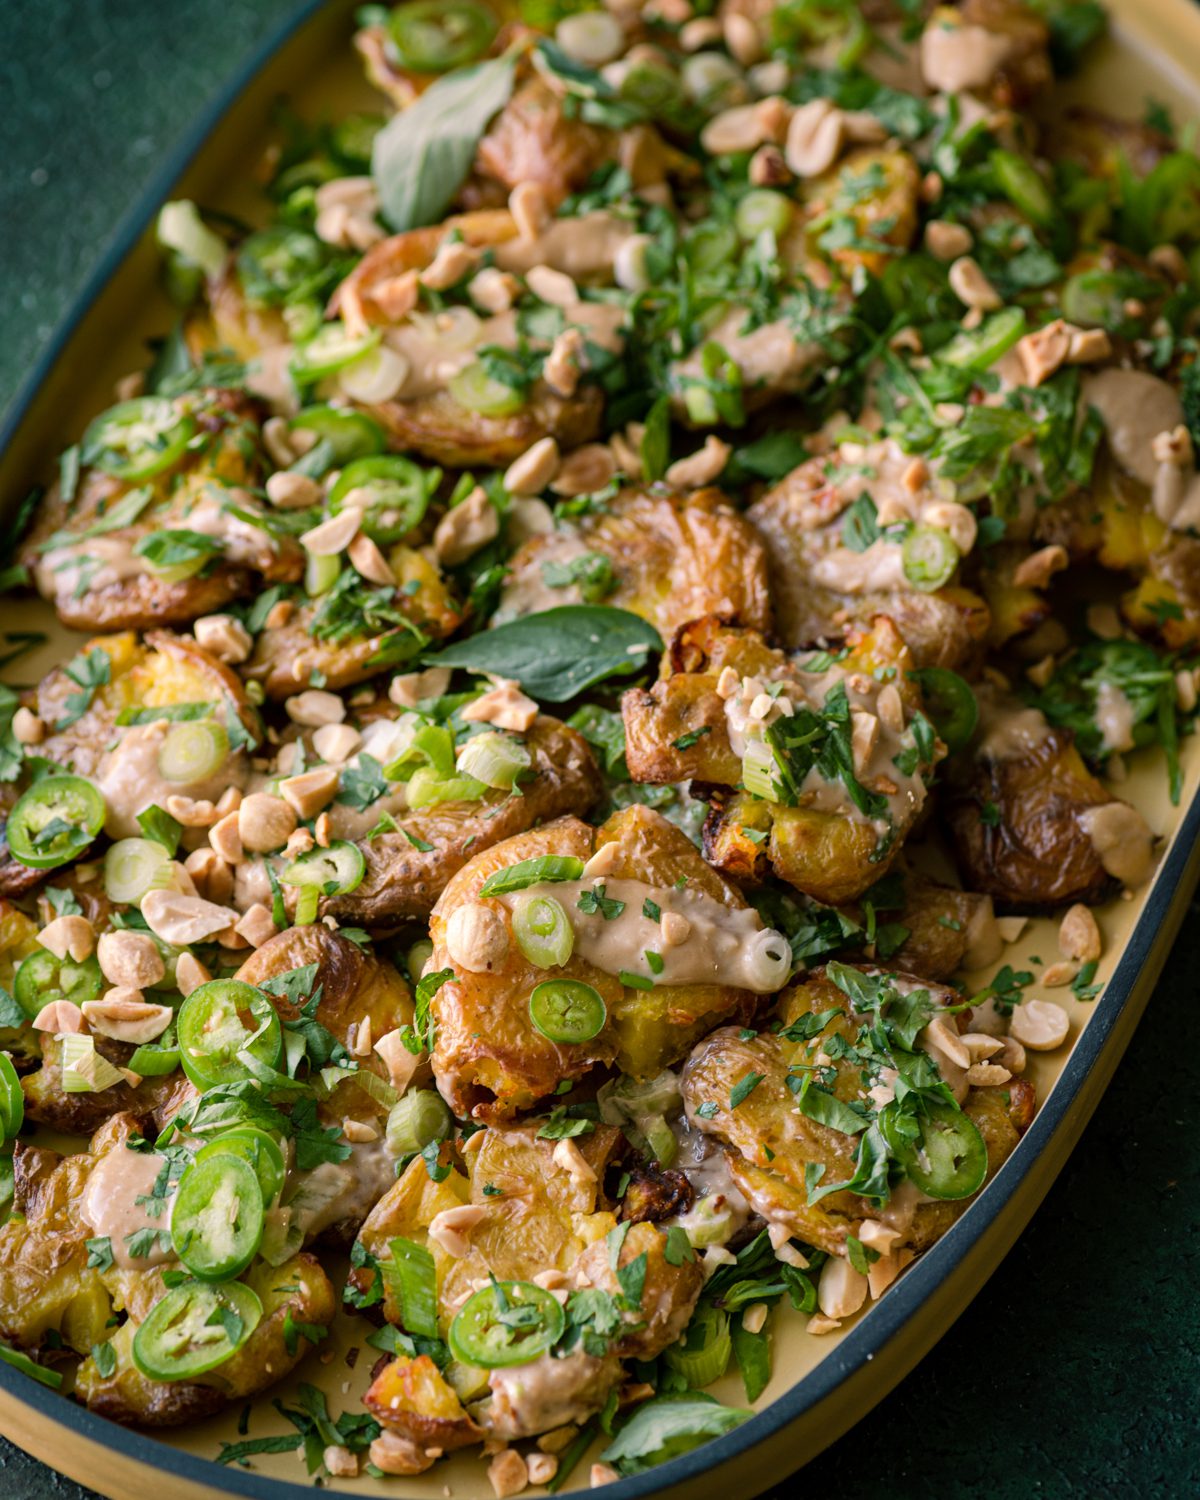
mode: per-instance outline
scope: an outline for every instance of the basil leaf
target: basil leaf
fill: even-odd
[[[372,149],[372,174],[377,185],[384,218],[398,232],[438,222],[468,175],[479,141],[494,115],[508,102],[513,86],[514,58],[505,56],[446,74],[429,87],[414,104],[395,115],[375,136]]]
[[[750,1411],[728,1407],[696,1392],[677,1397],[658,1397],[641,1405],[600,1456],[603,1461],[614,1464],[623,1475],[631,1475],[666,1461],[734,1428],[751,1415]]]
[[[663,641],[653,626],[631,612],[609,606],[567,605],[520,618],[468,638],[424,659],[431,664],[464,668],[517,680],[529,695],[545,702],[562,703],[608,677],[643,671],[651,654],[663,651]]]

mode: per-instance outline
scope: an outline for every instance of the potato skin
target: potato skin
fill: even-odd
[[[318,965],[311,992],[320,986],[321,996],[315,1012],[316,1020],[345,1044],[349,1043],[351,1029],[369,1020],[374,1038],[412,1022],[413,1004],[410,986],[391,963],[317,922],[283,930],[252,953],[237,971],[236,979],[257,986],[283,973],[312,964]],[[295,1019],[299,1009],[283,996],[272,995],[272,1003],[283,1020]],[[370,1063],[360,1058],[360,1064],[381,1068],[376,1058]]]
[[[771,622],[765,551],[754,530],[715,487],[684,494],[657,485],[650,488],[625,488],[598,513],[583,517],[574,527],[527,539],[515,552],[496,613],[505,618],[577,600],[577,589],[550,590],[542,577],[543,562],[558,557],[562,538],[575,536],[582,548],[610,559],[617,585],[603,600],[607,605],[627,609],[652,622],[665,640],[688,621],[716,612],[738,624],[768,632]]]
[[[711,1034],[694,1050],[680,1078],[688,1121],[725,1144],[731,1176],[760,1215],[787,1225],[794,1235],[831,1254],[845,1254],[845,1237],[857,1220],[878,1215],[878,1209],[860,1196],[842,1190],[810,1205],[805,1180],[806,1163],[823,1163],[828,1181],[851,1178],[858,1140],[800,1114],[785,1081],[789,1065],[806,1059],[806,1043],[790,1043],[767,1031],[744,1041],[732,1027]],[[980,1127],[988,1150],[988,1181],[1016,1144],[1019,1132],[1016,1121],[1025,1119],[1027,1083],[1014,1079],[1002,1089],[971,1089],[963,1108]],[[821,1036],[839,1035],[852,1042],[861,1028],[847,997],[819,968],[783,992],[779,1014],[786,1027],[808,1012],[841,1011]],[[917,1204],[905,1241],[920,1249],[937,1238],[973,1199]],[[845,1101],[856,1099],[862,1083],[854,1060],[838,1059],[833,1092]],[[752,1070],[764,1077],[736,1109],[728,1108],[731,1087]],[[920,981],[940,1004],[953,1004],[959,996],[944,987]],[[715,1115],[707,1119],[697,1112],[706,1103],[717,1106]]]
[[[1112,891],[1115,885],[1077,816],[1084,810],[1118,801],[1087,769],[1067,729],[1050,728],[1022,754],[998,759],[981,752],[956,768],[947,786],[942,808],[960,873],[968,888],[991,895],[999,907],[1027,911],[1052,908],[1077,901],[1096,902]],[[980,815],[986,806],[998,809],[998,822],[986,824]]]
[[[265,539],[255,552],[239,563],[218,557],[204,575],[169,584],[147,571],[77,592],[69,573],[63,573],[61,586],[38,568],[44,543],[57,531],[83,532],[102,517],[104,511],[135,487],[97,469],[84,472],[74,501],[66,502],[56,484],[41,504],[20,555],[65,625],[84,630],[150,629],[154,626],[184,622],[217,610],[234,598],[249,593],[256,573],[272,581],[298,580],[303,570],[303,553],[293,538]],[[155,496],[135,523],[106,534],[105,541],[133,544],[156,530],[188,526],[187,511],[207,483],[256,489],[263,481],[263,467],[256,442],[260,408],[242,392],[214,388],[185,399],[207,444],[166,473],[149,481]]]
[[[533,775],[518,798],[493,789],[479,803],[444,803],[402,815],[407,832],[433,847],[427,850],[415,846],[404,833],[390,832],[358,843],[367,864],[363,881],[352,894],[327,900],[321,908],[341,921],[383,926],[428,915],[452,878],[473,857],[500,841],[519,836],[535,825],[568,814],[585,814],[600,794],[602,778],[584,738],[552,716],[540,715],[523,741],[531,754]]]
[[[529,1016],[528,996],[547,974],[526,960],[511,935],[505,957],[488,973],[463,972],[443,984],[432,1002],[437,1034],[432,1063],[439,1088],[460,1116],[499,1121],[553,1093],[562,1079],[580,1079],[598,1065],[614,1065],[638,1078],[651,1076],[684,1054],[688,1046],[717,1020],[751,1015],[757,1002],[749,992],[721,985],[657,986],[652,992],[631,988],[574,955],[556,974],[590,983],[603,997],[608,1013],[605,1027],[590,1041],[557,1045],[535,1028]],[[742,898],[704,863],[686,835],[650,809],[636,805],[615,814],[597,831],[570,817],[510,839],[473,858],[448,885],[431,916],[432,970],[455,968],[445,942],[447,923],[455,910],[478,900],[478,891],[489,874],[521,860],[548,854],[572,855],[586,862],[600,846],[614,842],[620,851],[610,875],[669,887],[681,876],[729,907],[743,907]],[[510,926],[509,911],[497,897],[479,901]]]
[[[337,690],[366,680],[383,670],[380,662],[395,634],[404,646],[420,647],[422,635],[435,642],[454,632],[465,616],[429,550],[399,545],[388,550],[387,559],[399,586],[390,601],[421,635],[409,635],[401,625],[388,634],[351,636],[336,640],[318,639],[314,633],[320,604],[301,601],[283,625],[267,626],[255,637],[253,652],[241,671],[247,680],[260,682],[268,699],[283,700],[311,684],[315,676],[328,690]],[[405,590],[415,584],[413,593]]]
[[[824,459],[810,459],[775,484],[745,514],[760,536],[766,549],[778,634],[788,650],[807,646],[826,636],[842,634],[846,621],[865,629],[879,613],[891,618],[912,652],[917,666],[969,667],[979,658],[989,622],[988,606],[976,592],[952,584],[930,594],[904,589],[853,594],[816,583],[810,575],[824,529],[841,526],[841,504],[831,488],[827,503],[821,501]],[[824,524],[812,512],[823,504],[831,516]]]
[[[304,1334],[297,1337],[294,1354],[288,1352],[284,1332],[289,1311],[293,1322],[328,1327],[338,1307],[335,1290],[315,1257],[301,1253],[277,1268],[258,1261],[241,1279],[257,1293],[265,1309],[261,1322],[230,1360],[191,1382],[156,1382],[145,1377],[132,1362],[132,1345],[137,1326],[165,1291],[160,1270],[135,1274],[141,1282],[139,1316],[131,1316],[111,1339],[117,1364],[112,1376],[101,1376],[91,1355],[80,1365],[75,1390],[90,1410],[123,1424],[155,1428],[177,1426],[218,1411],[232,1402],[252,1397],[288,1375],[307,1355],[311,1346]]]

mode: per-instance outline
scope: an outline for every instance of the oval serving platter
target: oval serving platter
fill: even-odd
[[[1041,1106],[1013,1154],[968,1213],[871,1308],[833,1336],[808,1337],[801,1317],[782,1315],[776,1320],[773,1375],[751,1418],[732,1432],[660,1467],[605,1487],[611,1497],[751,1495],[791,1473],[839,1436],[895,1386],[944,1333],[1009,1249],[1046,1194],[1082,1132],[1137,1024],[1200,874],[1200,738],[1192,736],[1182,748],[1183,794],[1173,808],[1157,751],[1142,752],[1130,761],[1133,799],[1165,842],[1155,877],[1134,899],[1111,902],[1098,912],[1106,947],[1095,979],[1104,987],[1091,1003],[1054,995],[1072,1015],[1071,1048],[1030,1060]],[[149,183],[15,400],[0,431],[0,492],[11,509],[51,464],[65,434],[79,430],[123,373],[142,364],[145,339],[169,327],[170,309],[157,292],[152,227],[159,206],[169,196],[184,196],[253,221],[255,205],[244,171],[248,147],[265,143],[273,102],[282,94],[303,99],[306,115],[363,106],[369,96],[346,43],[354,7],[350,0],[307,0],[244,64]],[[293,1453],[256,1456],[253,1471],[213,1465],[220,1443],[236,1439],[237,1411],[160,1439],[117,1427],[0,1363],[0,1432],[46,1463],[114,1500],[144,1500],[168,1484],[179,1500],[225,1494],[264,1500],[296,1500],[313,1487]],[[1193,118],[1200,112],[1200,10],[1183,0],[1108,0],[1113,33],[1091,53],[1085,75],[1062,87],[1068,101],[1128,100],[1131,114],[1151,95]],[[348,1370],[345,1356],[361,1333],[339,1318],[326,1362],[310,1356],[295,1376],[269,1393],[287,1401],[303,1379],[322,1387],[333,1410],[358,1409],[370,1359]],[[491,1494],[482,1465],[461,1456],[416,1480],[324,1480],[325,1488],[358,1495],[425,1496]],[[75,650],[47,607],[21,607],[20,629],[46,628],[47,642],[21,661],[20,675],[32,680]],[[1055,923],[1041,918],[1004,955],[1014,966],[1055,948]],[[283,1428],[266,1397],[251,1417],[254,1436]],[[740,1383],[734,1375],[713,1388],[718,1397],[740,1406]],[[586,1460],[565,1488],[587,1487]]]

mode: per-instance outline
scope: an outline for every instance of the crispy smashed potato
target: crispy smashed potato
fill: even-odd
[[[1086,766],[1068,730],[1048,726],[1039,711],[1010,705],[1011,723],[983,736],[974,751],[956,763],[946,788],[945,816],[957,862],[967,888],[990,895],[1001,908],[1025,912],[1079,902],[1096,902],[1111,892],[1122,868],[1134,884],[1152,868],[1152,836],[1140,814],[1111,794]],[[1105,829],[1116,821],[1126,863],[1119,866],[1120,848],[1109,852]]]
[[[887,872],[917,814],[915,805],[900,813],[885,851],[879,851],[880,833],[870,821],[814,806],[784,806],[739,790],[743,765],[731,742],[727,700],[718,691],[718,682],[727,671],[738,681],[797,683],[804,670],[751,631],[735,630],[710,617],[679,630],[663,660],[661,679],[649,690],[631,689],[622,698],[630,772],[636,780],[660,783],[692,779],[714,789],[704,835],[706,857],[718,868],[740,880],[758,884],[771,871],[806,894],[830,905],[854,899]],[[857,632],[848,637],[849,653],[839,666],[865,683],[879,683],[884,672],[893,679],[904,712],[910,717],[920,706],[920,693],[909,675],[911,655],[890,620],[878,616],[869,632]]]
[[[853,1177],[857,1138],[800,1112],[785,1079],[791,1066],[811,1064],[810,1055],[832,1034],[853,1042],[861,1025],[845,993],[818,969],[783,993],[779,1014],[786,1029],[809,1014],[839,1013],[818,1030],[816,1044],[762,1032],[747,1040],[730,1027],[712,1034],[695,1049],[680,1077],[689,1123],[726,1145],[730,1174],[757,1213],[808,1243],[832,1254],[845,1254],[845,1238],[856,1222],[879,1214],[869,1201],[843,1189],[810,1204],[805,1166],[821,1165],[826,1182],[848,1181]],[[1024,1126],[1033,1088],[1020,1078],[1011,1079],[1001,1088],[966,1088],[964,1072],[939,1055],[942,1078],[962,1078],[963,1109],[979,1129],[988,1151],[988,1180],[1011,1153]],[[883,1217],[902,1234],[901,1243],[920,1249],[937,1238],[971,1200],[935,1202],[908,1201],[903,1208],[895,1198]],[[837,1076],[830,1089],[842,1101],[858,1100],[861,1084],[856,1060],[840,1057],[830,1064]],[[909,985],[926,987],[937,1005],[954,1005],[956,992],[902,976]],[[731,1089],[751,1072],[762,1079],[735,1108],[730,1107]]]
[[[406,832],[385,832],[364,839],[355,823],[342,823],[343,812],[335,805],[330,814],[335,836],[357,837],[367,866],[361,885],[348,895],[328,899],[324,909],[339,920],[381,926],[428,914],[455,874],[471,859],[498,842],[520,836],[540,823],[569,814],[585,814],[599,795],[599,774],[587,744],[577,732],[551,716],[540,714],[522,741],[531,755],[532,775],[519,797],[492,788],[478,802],[447,802],[396,815]],[[368,808],[368,826],[378,819]]]
[[[771,627],[764,549],[751,528],[716,489],[706,488],[685,496],[655,489],[624,489],[600,511],[526,540],[514,554],[497,612],[498,621],[585,599],[585,587],[579,582],[555,584],[555,574],[590,559],[608,560],[612,577],[605,576],[603,603],[639,614],[653,623],[665,639],[687,621],[713,612],[764,632]]]
[[[553,1093],[562,1080],[582,1078],[599,1065],[612,1065],[636,1077],[651,1077],[684,1054],[692,1041],[719,1020],[749,1016],[756,1004],[753,993],[721,984],[656,985],[652,990],[635,988],[573,955],[554,975],[591,984],[602,995],[608,1015],[603,1029],[589,1041],[567,1045],[553,1042],[532,1025],[528,996],[547,974],[524,957],[511,935],[509,910],[500,898],[479,898],[479,889],[490,874],[523,860],[549,855],[573,856],[586,861],[605,846],[614,846],[605,874],[669,888],[684,876],[691,887],[736,910],[746,904],[733,888],[706,864],[686,836],[660,815],[645,807],[633,806],[615,814],[597,831],[574,819],[564,819],[506,841],[473,858],[448,884],[431,917],[432,969],[455,968],[455,958],[447,943],[448,928],[457,910],[479,909],[504,925],[504,954],[487,972],[471,972],[460,965],[435,996],[436,1043],[432,1060],[438,1085],[458,1113],[481,1119],[503,1119]]]
[[[267,513],[252,493],[263,477],[253,403],[239,392],[216,390],[175,398],[176,410],[188,414],[203,441],[189,448],[174,467],[138,486],[97,468],[84,470],[75,498],[66,500],[60,486],[53,487],[41,505],[20,555],[41,593],[53,603],[64,625],[87,630],[143,629],[186,621],[216,611],[232,599],[250,592],[255,575],[270,581],[296,581],[303,571],[303,554],[293,538],[275,535],[257,519]],[[207,533],[215,539],[212,563],[191,576],[173,582],[153,571],[135,552],[137,545],[166,530]],[[126,525],[114,525],[113,510],[127,504],[138,512]],[[146,504],[132,507],[136,493],[147,493]],[[231,506],[250,519],[228,517]]]

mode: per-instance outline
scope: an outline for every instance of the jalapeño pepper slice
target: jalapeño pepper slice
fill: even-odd
[[[607,1015],[605,1003],[599,992],[584,982],[565,979],[548,980],[535,987],[530,996],[529,1008],[534,1027],[552,1041],[567,1044],[587,1042],[603,1029]]]
[[[202,1147],[196,1156],[196,1167],[216,1156],[233,1155],[246,1161],[254,1171],[260,1187],[264,1204],[271,1204],[282,1189],[286,1174],[286,1165],[282,1150],[276,1139],[263,1129],[252,1126],[243,1126],[220,1135]]]
[[[9,850],[17,860],[31,868],[53,869],[77,857],[89,846],[102,829],[105,818],[105,803],[102,795],[92,783],[79,776],[63,774],[43,777],[20,797],[9,816],[6,833]]]
[[[202,1162],[197,1162],[183,1175],[176,1195],[171,1218],[172,1243],[181,1262],[195,1277],[207,1281],[225,1281],[239,1274],[250,1264],[261,1242],[264,1228],[264,1198],[254,1166],[244,1156],[220,1151]]]
[[[549,1349],[563,1333],[565,1321],[562,1307],[549,1292],[531,1283],[520,1281],[493,1281],[470,1296],[453,1320],[448,1333],[449,1348],[454,1357],[463,1362],[489,1369],[528,1363]]]
[[[328,442],[338,465],[382,453],[386,446],[386,436],[381,425],[366,413],[324,405],[314,405],[301,410],[289,423],[291,430],[311,433],[317,441]]]
[[[974,1122],[962,1111],[948,1104],[931,1104],[919,1116],[921,1131],[919,1137],[911,1138],[889,1127],[889,1112],[885,1110],[879,1121],[890,1148],[912,1182],[932,1199],[957,1200],[971,1195],[982,1185],[987,1171],[986,1147]]]
[[[242,1081],[252,1076],[252,1071],[236,1055],[245,1048],[257,1062],[276,1069],[282,1050],[281,1026],[269,998],[253,986],[236,980],[213,980],[196,988],[186,999],[177,1016],[177,1031],[181,1064],[189,1080],[201,1091],[223,1084]]]
[[[498,32],[498,21],[492,11],[478,0],[413,0],[392,10],[387,22],[388,35],[397,60],[402,67],[416,72],[437,73],[460,67],[480,56],[490,45]]]
[[[81,458],[84,463],[94,465],[124,481],[137,482],[153,477],[175,464],[182,456],[195,431],[195,423],[190,416],[179,411],[172,401],[163,397],[146,396],[119,403],[97,417],[86,430],[81,445]]]
[[[93,955],[79,964],[69,958],[61,959],[47,950],[41,950],[27,957],[16,971],[13,988],[14,996],[27,1015],[33,1020],[46,1005],[64,999],[78,1006],[99,998],[104,987],[104,979],[97,959]]]
[[[236,1281],[217,1286],[194,1280],[173,1289],[156,1303],[138,1329],[132,1344],[133,1363],[143,1375],[152,1380],[171,1381],[192,1379],[220,1366],[235,1354],[261,1321],[263,1310],[260,1300],[250,1287]]]
[[[404,457],[380,455],[361,458],[347,465],[329,494],[329,509],[335,514],[343,510],[351,493],[365,508],[362,530],[377,544],[386,546],[401,541],[423,518],[441,477],[441,469],[426,470]]]

